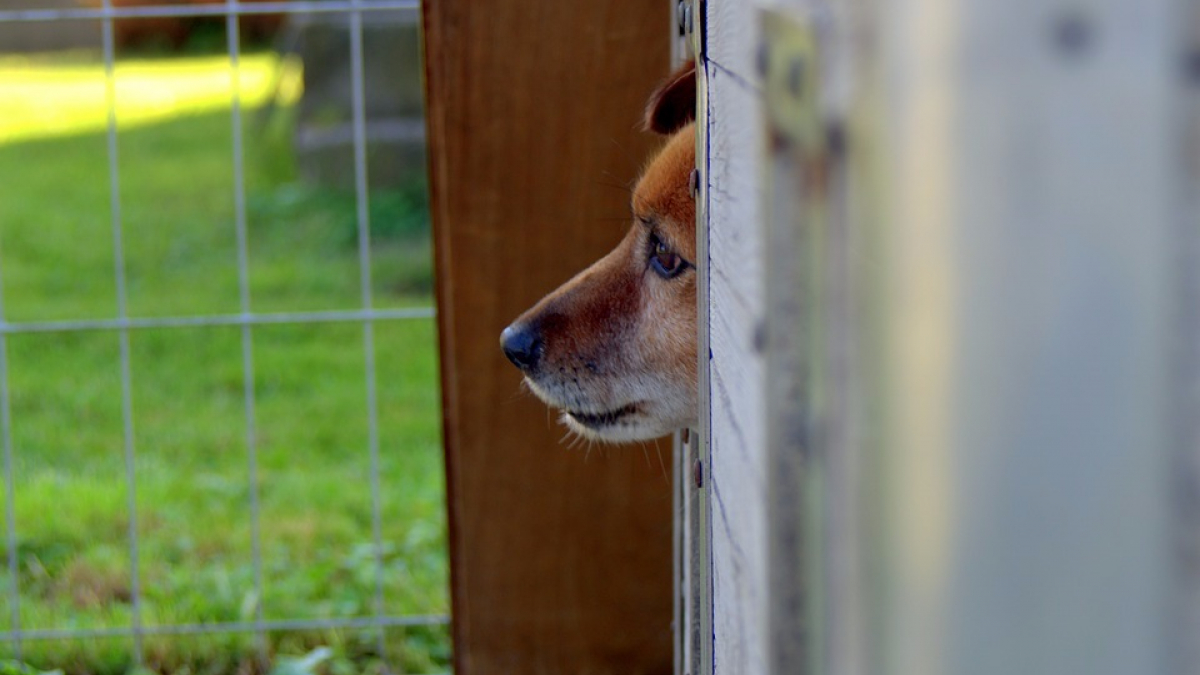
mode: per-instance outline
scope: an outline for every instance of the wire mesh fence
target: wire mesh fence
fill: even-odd
[[[0,630],[0,645],[19,661],[39,642],[110,638],[127,641],[131,663],[140,666],[160,647],[147,641],[176,635],[251,634],[261,663],[276,649],[270,636],[291,631],[354,631],[370,634],[382,668],[395,673],[403,664],[387,657],[394,629],[446,626],[445,611],[403,612],[386,598],[391,578],[414,579],[403,555],[390,549],[392,534],[385,534],[385,508],[393,503],[381,464],[382,428],[398,426],[380,419],[379,334],[395,337],[394,325],[430,321],[434,312],[427,295],[379,299],[381,283],[374,250],[369,107],[365,75],[364,23],[387,13],[416,15],[416,1],[364,0],[313,2],[130,3],[107,1],[53,8],[0,6],[0,26],[99,22],[103,76],[103,136],[108,214],[90,213],[89,223],[108,219],[112,280],[89,279],[85,283],[110,291],[116,307],[110,315],[82,302],[40,310],[34,293],[20,293],[30,266],[72,266],[70,259],[6,260],[7,246],[0,250],[0,428],[3,448],[7,630]],[[246,148],[261,130],[247,125],[251,110],[243,95],[245,77],[240,26],[245,17],[270,15],[292,19],[336,15],[349,40],[350,168],[345,208],[353,214],[350,241],[358,271],[353,306],[323,307],[321,292],[304,301],[256,302],[256,289],[274,282],[254,275],[255,197],[248,189]],[[199,279],[227,290],[220,300],[189,302],[187,292],[205,287],[183,277],[171,299],[151,301],[147,289],[162,281],[144,272],[145,261],[127,256],[142,234],[159,224],[132,228],[141,177],[125,180],[122,91],[118,75],[120,22],[195,17],[224,18],[224,49],[229,91],[227,127],[220,135],[229,148],[230,212],[218,220],[232,223],[231,262],[221,263],[226,280]],[[288,463],[288,451],[271,436],[283,424],[305,425],[307,415],[321,415],[320,402],[298,413],[259,408],[277,382],[264,375],[265,369],[310,390],[319,390],[331,375],[308,363],[281,364],[268,347],[295,337],[288,329],[324,330],[328,348],[353,351],[360,369],[356,378],[346,372],[339,378],[359,381],[358,409],[347,416],[364,427],[356,449],[336,440],[337,452],[365,454],[365,483],[341,484],[338,489],[363,494],[347,512],[366,537],[305,594],[337,596],[347,577],[360,591],[353,601],[324,605],[307,616],[285,616],[271,610],[270,599],[288,591],[269,588],[278,568],[288,565],[264,552],[264,532],[272,532],[281,504],[264,504],[264,492],[274,488],[263,467]],[[22,418],[37,403],[37,358],[71,358],[85,341],[114,338],[102,348],[116,374],[94,403],[112,412],[110,440],[120,449],[120,472],[106,478],[123,482],[125,518],[118,537],[107,522],[109,542],[124,538],[127,551],[108,551],[124,581],[109,580],[121,589],[108,596],[72,600],[77,608],[100,604],[97,618],[57,619],[28,598],[62,591],[62,584],[40,568],[55,544],[39,525],[60,499],[26,460]],[[186,373],[172,383],[170,359],[198,358],[198,372],[220,371],[221,420],[241,433],[224,432],[221,453],[241,445],[243,483],[227,489],[224,510],[207,501],[188,518],[222,530],[221,514],[241,508],[229,530],[249,539],[248,564],[237,579],[214,582],[215,587],[235,586],[234,596],[243,598],[236,614],[216,612],[183,621],[166,608],[176,603],[167,589],[147,605],[149,585],[172,586],[169,570],[148,572],[143,565],[163,548],[144,549],[149,531],[156,537],[169,528],[145,501],[186,489],[142,482],[158,478],[156,466],[177,461],[170,453],[181,430],[164,430],[161,444],[142,440],[154,431],[162,393],[185,389]],[[319,549],[324,530],[314,525],[311,532],[288,540]],[[212,360],[185,352],[220,343],[227,349]],[[187,259],[190,244],[174,242],[163,260]],[[47,511],[17,503],[20,492],[35,493]],[[88,434],[87,413],[67,424],[81,436]],[[180,556],[233,555],[229,553],[196,553],[193,543],[179,546]],[[206,405],[179,393],[183,410]],[[93,575],[91,568],[74,569],[68,560],[65,574]],[[311,494],[317,512],[330,492]],[[47,166],[55,160],[47,153],[29,160]],[[159,393],[148,392],[160,374],[165,383]],[[183,341],[147,356],[160,339],[165,346]],[[186,530],[170,534],[182,542],[189,541]],[[80,380],[65,380],[72,390],[84,388]],[[271,363],[255,364],[265,353]],[[359,332],[352,344],[347,329]]]

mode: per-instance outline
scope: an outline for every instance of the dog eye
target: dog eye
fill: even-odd
[[[665,279],[671,279],[683,272],[689,264],[655,235],[651,235],[649,240],[650,248],[650,265],[658,275]]]

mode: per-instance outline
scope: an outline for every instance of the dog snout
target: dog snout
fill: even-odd
[[[500,338],[501,346],[506,356],[512,363],[523,371],[530,372],[534,370],[541,355],[543,344],[538,331],[531,325],[519,323],[514,323],[503,330]]]

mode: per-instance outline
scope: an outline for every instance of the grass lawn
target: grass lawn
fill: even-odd
[[[241,332],[231,327],[137,330],[130,338],[142,622],[152,626],[253,620],[260,605],[267,621],[370,616],[377,580],[372,525],[363,328],[359,324],[269,325],[253,328],[254,402],[263,592],[255,594]],[[14,334],[7,341],[21,629],[124,628],[133,619],[128,494],[125,470],[119,335],[112,332]],[[95,54],[35,59],[0,57],[0,269],[4,317],[11,322],[113,317],[117,311],[103,68]],[[240,312],[227,60],[217,56],[121,61],[117,70],[120,196],[130,315],[142,317]],[[245,56],[240,81],[245,106],[247,206],[251,305],[255,312],[354,309],[361,307],[353,196],[298,183],[291,150],[291,106],[298,94],[295,67],[263,53]],[[385,614],[400,615],[449,612],[434,322],[423,319],[376,324]],[[378,672],[385,661],[414,674],[448,669],[449,641],[445,627],[388,629],[388,655],[376,654],[374,634],[349,629],[270,633],[270,664],[259,663],[253,634],[146,637],[145,667],[163,673],[249,673],[298,665],[285,657],[311,654],[327,673]],[[423,185],[371,192],[373,293],[375,307],[429,306],[431,267]],[[24,641],[20,659],[34,668],[79,673],[125,673],[135,669],[128,637]],[[0,543],[0,630],[9,629],[12,612],[7,540]],[[282,105],[268,120],[253,114],[283,72]],[[0,660],[16,657],[11,644],[2,643]]]

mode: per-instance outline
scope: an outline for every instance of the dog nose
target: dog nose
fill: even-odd
[[[542,342],[536,330],[527,325],[513,324],[503,330],[500,341],[504,353],[511,362],[523,371],[530,371],[535,368],[542,350]]]

